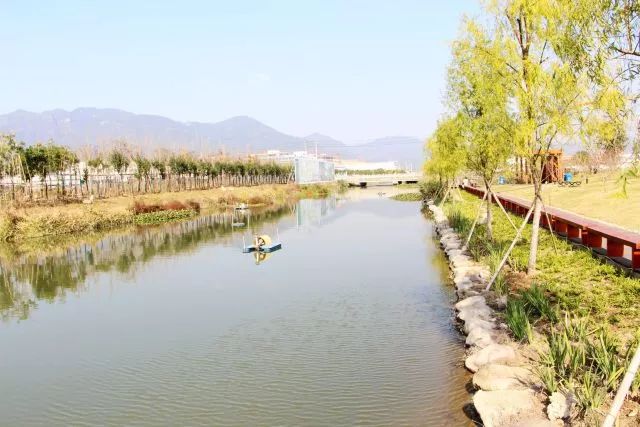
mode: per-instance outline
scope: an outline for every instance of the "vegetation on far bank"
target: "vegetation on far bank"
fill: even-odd
[[[259,161],[254,158],[235,158],[219,155],[162,150],[152,155],[144,155],[142,151],[121,141],[106,149],[86,149],[74,151],[51,142],[28,145],[10,135],[0,135],[0,179],[4,179],[9,184],[0,187],[0,202],[15,204],[27,204],[75,201],[92,196],[96,198],[214,188],[224,186],[249,186],[267,184],[285,184],[291,182],[293,175],[293,165]]]
[[[340,187],[336,184],[316,184],[307,186],[289,185],[265,185],[250,187],[240,187],[222,188],[142,195],[135,198],[129,197],[115,197],[88,204],[78,203],[48,207],[11,208],[0,211],[0,240],[4,241],[74,233],[87,233],[136,223],[164,221],[180,219],[188,214],[167,213],[168,209],[157,209],[156,212],[135,213],[134,204],[149,206],[164,206],[170,203],[184,204],[185,209],[177,209],[173,212],[195,212],[193,203],[204,209],[226,209],[242,202],[253,207],[283,204],[296,201],[301,198],[325,197]],[[136,216],[141,214],[147,215],[136,220]]]
[[[576,247],[543,229],[540,235],[538,269],[535,275],[527,277],[526,273],[529,246],[528,233],[524,233],[508,260],[508,267],[500,273],[492,290],[498,295],[506,296],[507,302],[502,316],[517,341],[531,344],[537,351],[538,374],[549,395],[558,390],[569,391],[575,395],[580,412],[580,422],[590,422],[598,419],[598,409],[604,406],[615,392],[637,343],[640,308],[636,303],[640,295],[640,281],[617,268],[592,256],[590,252]],[[515,231],[498,207],[493,204],[493,241],[486,236],[486,225],[478,225],[467,249],[474,259],[489,266],[493,273],[515,235]],[[461,199],[445,203],[444,207],[451,224],[461,236],[466,237],[476,216],[480,200],[464,192]],[[640,400],[638,376],[632,387],[631,399],[636,402]],[[522,218],[510,215],[515,224],[522,223]]]

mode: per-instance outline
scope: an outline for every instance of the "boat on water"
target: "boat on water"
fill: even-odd
[[[282,249],[281,243],[273,243],[271,237],[267,235],[254,235],[253,245],[243,246],[243,253],[261,252],[262,253],[271,253]]]

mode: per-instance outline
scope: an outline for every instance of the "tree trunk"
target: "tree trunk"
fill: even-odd
[[[486,215],[486,236],[489,241],[493,241],[493,237],[492,214],[492,202],[493,194],[489,193],[487,199],[486,210],[487,208]],[[487,184],[485,191],[489,192],[489,186]]]
[[[540,225],[541,211],[542,205],[540,201],[539,186],[535,186],[538,188],[533,201],[534,207],[532,229],[529,258],[528,263],[527,274],[530,275],[534,273],[536,269],[537,255],[538,246],[539,242],[539,235]]]

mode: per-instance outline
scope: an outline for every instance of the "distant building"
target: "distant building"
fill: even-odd
[[[261,162],[273,162],[279,164],[290,164],[294,166],[295,182],[299,184],[303,184],[327,182],[331,182],[335,180],[335,170],[333,158],[329,156],[321,155],[317,156],[311,155],[305,151],[300,151],[286,152],[278,150],[267,150],[266,152],[254,155],[255,159]]]

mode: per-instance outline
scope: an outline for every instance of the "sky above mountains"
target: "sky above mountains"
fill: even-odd
[[[0,80],[4,82],[0,114],[19,109],[39,111],[61,108],[70,110],[87,105],[163,115],[179,121],[215,122],[234,116],[252,116],[290,135],[304,136],[317,131],[351,144],[387,135],[409,135],[424,138],[433,130],[442,110],[441,103],[451,40],[456,36],[462,14],[476,14],[479,7],[474,0],[427,1],[421,0],[374,1],[354,0],[292,1],[109,1],[71,0],[56,2],[5,0],[0,10],[0,45],[6,65],[0,68]]]

